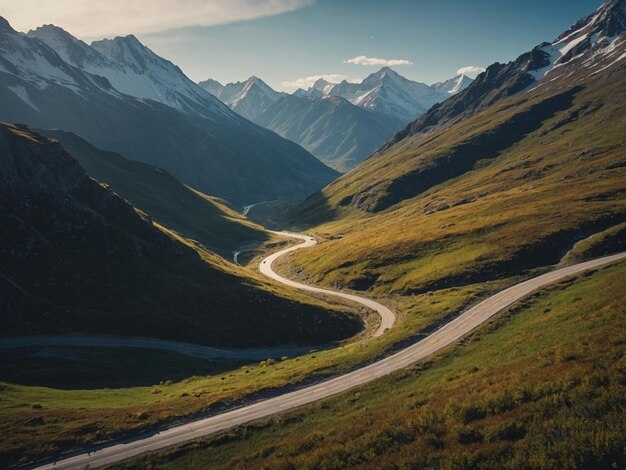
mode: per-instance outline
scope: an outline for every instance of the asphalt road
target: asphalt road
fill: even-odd
[[[89,453],[79,454],[39,468],[52,469],[73,469],[84,468],[88,465],[92,468],[117,462],[148,452],[179,444],[228,429],[255,420],[263,418],[336,395],[404,368],[437,352],[453,343],[510,305],[543,287],[573,275],[618,261],[626,258],[626,251],[618,254],[559,269],[531,279],[506,289],[492,296],[473,307],[422,340],[386,358],[351,372],[323,382],[214,416],[171,428],[157,434],[145,436],[114,445]],[[273,255],[266,260],[267,271],[271,272],[271,262],[277,258]],[[306,243],[315,244],[310,237],[300,236]]]
[[[309,236],[295,233],[285,232],[270,232],[275,234],[303,240],[304,242],[279,251],[269,256],[262,261],[259,268],[262,274],[289,286],[305,291],[319,293],[331,296],[340,297],[360,304],[375,311],[380,315],[381,321],[379,326],[372,336],[376,337],[380,336],[395,323],[396,316],[389,308],[373,300],[363,297],[355,295],[307,285],[290,280],[279,275],[272,268],[273,263],[279,258],[287,254],[297,250],[313,246],[317,243],[315,239]]]

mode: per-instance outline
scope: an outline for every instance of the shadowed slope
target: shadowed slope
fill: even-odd
[[[244,277],[244,272],[208,252],[194,250],[183,240],[140,216],[134,208],[109,190],[86,176],[83,169],[59,144],[19,127],[3,124],[0,128],[0,219],[0,261],[0,295],[2,335],[81,333],[146,336],[215,345],[253,346],[294,343],[317,344],[350,336],[360,329],[361,323],[357,319],[274,294],[264,282]]]

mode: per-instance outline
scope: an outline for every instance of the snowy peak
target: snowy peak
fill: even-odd
[[[626,58],[626,0],[609,0],[591,15],[579,21],[552,43],[546,43],[536,47],[531,54],[541,54],[541,60],[536,60],[529,64],[527,71],[535,81],[554,80],[573,67],[585,67],[593,74]]]
[[[145,46],[133,35],[100,40],[88,45],[57,26],[46,25],[28,33],[29,37],[38,39],[53,49],[65,62],[90,74],[106,78],[114,88],[120,92],[134,97],[153,100],[187,113],[209,114],[209,110],[223,110],[221,103],[200,87],[187,78],[179,68],[168,60],[162,58]]]
[[[274,90],[261,79],[253,75],[245,81],[229,83],[223,86],[214,80],[210,79],[200,83],[200,86],[213,94],[234,111],[248,119],[254,121],[267,109],[279,99],[284,94]]]
[[[256,92],[264,95],[275,101],[280,97],[280,93],[279,93],[274,90],[262,80],[256,76],[252,76],[244,83],[244,87],[242,93],[244,96],[252,90]]]
[[[198,85],[205,90],[214,96],[218,97],[221,92],[224,88],[224,85],[217,81],[212,79],[207,79],[207,80],[199,82]]]
[[[48,24],[27,32],[28,37],[41,40],[54,50],[64,61],[74,66],[81,68],[87,64],[101,62],[105,62],[106,59],[84,42],[76,38],[61,28],[52,24]]]
[[[360,83],[350,83],[344,80],[340,83],[333,84],[319,78],[306,92],[298,91],[298,96],[320,97],[326,95],[341,97],[360,107],[383,113],[395,119],[408,123],[420,115],[433,105],[449,97],[448,90],[444,90],[407,79],[389,67],[382,67],[381,69],[369,75]]]
[[[317,90],[322,91],[329,85],[335,85],[330,82],[322,78],[318,78],[314,83],[312,87],[313,89]]]
[[[108,92],[112,91],[109,83],[100,77],[95,77],[84,73],[65,62],[55,50],[42,41],[16,31],[3,19],[1,23],[0,34],[0,70],[41,90],[45,89],[51,86],[59,86],[69,89],[75,93],[80,93],[92,87],[99,88]],[[19,98],[28,103],[31,108],[37,109],[36,105],[31,102],[23,86],[9,87]]]
[[[384,66],[379,70],[368,77],[369,78],[371,77],[379,80],[390,79],[402,79],[407,80],[399,74],[388,66]]]
[[[556,43],[563,43],[582,36],[590,37],[596,35],[600,38],[607,38],[614,37],[626,31],[626,1],[622,0],[609,0],[603,4],[592,14],[576,23],[567,31],[557,38]]]
[[[174,66],[170,62],[163,59],[158,56],[145,46],[133,35],[129,35],[124,37],[116,37],[113,39],[106,39],[92,42],[91,47],[113,62],[123,66],[129,67],[139,73],[143,73],[149,70],[151,66],[157,66],[165,69],[169,65]]]
[[[450,94],[454,94],[458,93],[466,88],[471,84],[473,80],[469,77],[463,74],[460,74],[443,82],[439,82],[432,85],[434,87],[441,90],[445,91]]]

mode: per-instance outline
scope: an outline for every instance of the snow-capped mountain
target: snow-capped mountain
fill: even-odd
[[[591,15],[579,21],[551,43],[546,42],[521,55],[515,60],[506,64],[495,62],[482,73],[464,90],[439,105],[431,109],[400,132],[380,149],[381,152],[401,141],[408,136],[429,131],[430,129],[458,121],[515,94],[529,92],[548,83],[554,83],[566,85],[601,73],[612,67],[626,64],[626,0],[607,0]]]
[[[468,85],[471,80],[467,77],[459,83],[456,90],[452,91],[454,87],[432,86],[406,79],[389,67],[383,67],[378,71],[368,76],[360,83],[352,83],[345,81],[335,84],[319,79],[312,87],[305,91],[298,90],[296,95],[313,97],[324,96],[339,96],[358,106],[374,111],[386,114],[407,123],[415,119],[435,104],[449,98],[451,93],[456,93]]]
[[[211,79],[207,79],[207,80],[199,82],[198,85],[206,91],[213,95],[217,97],[224,87],[221,83],[215,80]]]
[[[626,58],[626,39],[624,34],[626,30],[626,0],[609,0],[591,15],[581,20],[560,36],[552,44],[545,43],[535,48],[544,53],[544,61],[539,68],[529,68],[528,73],[538,82],[545,80],[555,80],[564,75],[564,70],[571,71],[568,65],[579,63],[591,73],[597,73]]]
[[[96,41],[88,45],[57,26],[45,25],[27,33],[29,37],[39,39],[55,50],[64,61],[88,73],[105,77],[116,90],[128,95],[156,101],[185,112],[206,115],[211,112],[219,111],[222,107],[215,99],[187,77],[179,68],[169,61],[160,57],[138,41],[134,35]]]
[[[247,81],[230,83],[223,86],[218,82],[209,79],[198,84],[208,92],[213,94],[234,111],[248,119],[255,121],[257,117],[278,100],[284,93],[277,92],[270,87],[262,80],[255,76],[251,76]]]
[[[198,83],[204,89],[213,93],[233,110],[254,122],[302,146],[327,165],[339,171],[347,171],[355,166],[391,137],[407,123],[397,117],[370,109],[366,106],[357,106],[346,99],[327,93],[336,85],[320,78],[309,91],[301,90],[291,95],[275,91],[259,78],[252,75],[247,81],[223,84],[211,79]]]
[[[245,119],[188,79],[176,66],[154,54],[133,37],[119,38],[89,46],[56,27],[47,27],[28,35],[14,31],[7,21],[0,17],[0,121],[19,122],[40,129],[54,128],[74,132],[97,147],[118,152],[128,157],[164,168],[192,187],[242,205],[281,197],[302,198],[331,181],[337,174],[299,146]],[[123,89],[117,89],[106,76]]]
[[[75,93],[87,89],[96,89],[109,93],[115,93],[111,86],[106,80],[99,77],[83,73],[66,63],[51,49],[45,44],[39,41],[34,41],[12,29],[10,25],[4,18],[0,17],[0,73],[8,77],[19,77],[24,83],[38,90],[44,90],[50,87],[61,87]],[[9,80],[14,84],[7,86],[11,91],[34,110],[38,110],[37,106],[31,99],[25,87],[16,80]]]
[[[325,96],[314,98],[306,96],[285,95],[256,118],[256,122],[299,144],[328,165],[339,171],[346,171],[352,169],[398,131],[405,123],[390,116],[356,106],[342,98],[334,96]]]
[[[431,86],[440,90],[445,91],[450,94],[454,94],[458,93],[466,88],[471,84],[473,80],[469,77],[463,74],[461,74],[442,82],[437,82]]]

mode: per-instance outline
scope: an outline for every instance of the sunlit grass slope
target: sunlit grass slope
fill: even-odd
[[[407,138],[382,154],[373,157],[305,202],[293,214],[293,225],[305,227],[325,240],[314,249],[296,253],[291,266],[316,281],[385,293],[408,294],[487,280],[557,262],[576,242],[625,222],[626,213],[626,70],[622,64],[603,74],[544,84],[538,88],[514,96],[456,124]],[[623,247],[623,237],[609,237],[590,254],[595,256]]]
[[[599,468],[622,468],[626,463],[623,451],[625,445],[626,365],[623,350],[626,343],[624,291],[626,287],[626,264],[622,263],[549,288],[524,301],[444,353],[385,379],[332,399],[172,450],[155,453],[118,465],[112,468],[230,468],[273,468],[296,469],[345,468],[483,468],[496,469],[541,468],[548,469]]]

